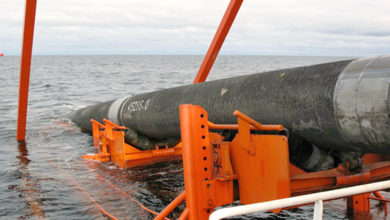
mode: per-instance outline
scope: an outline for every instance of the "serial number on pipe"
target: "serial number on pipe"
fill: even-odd
[[[128,113],[136,112],[143,111],[147,110],[149,106],[150,100],[151,99],[146,100],[133,101],[128,105],[127,109]]]

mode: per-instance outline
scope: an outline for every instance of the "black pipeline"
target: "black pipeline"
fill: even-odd
[[[137,138],[136,145],[142,149],[146,149],[148,144],[156,142],[167,142],[180,138],[179,105],[187,103],[200,105],[206,109],[209,115],[209,120],[215,123],[236,123],[236,119],[233,115],[234,110],[238,110],[262,123],[277,124],[282,124],[289,129],[290,133],[307,141],[319,148],[345,151],[382,153],[389,154],[390,150],[389,90],[390,74],[390,56],[380,56],[373,58],[349,60],[261,73],[207,82],[136,95],[80,109],[73,114],[72,118],[75,123],[87,131],[91,131],[90,118],[100,121],[105,118],[129,128],[129,135]]]

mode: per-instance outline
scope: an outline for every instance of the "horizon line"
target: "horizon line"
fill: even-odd
[[[205,56],[205,54],[32,54],[32,56]],[[289,57],[359,57],[361,56],[346,55],[340,56],[342,55],[289,55],[269,54],[220,54],[217,56],[268,56]],[[11,56],[15,56],[19,57],[22,55],[18,54],[11,54],[7,55],[6,53],[3,53],[4,57]]]

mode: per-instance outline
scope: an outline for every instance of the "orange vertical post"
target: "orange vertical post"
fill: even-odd
[[[369,199],[370,193],[363,193],[365,194],[354,195],[350,197],[347,198],[347,205],[349,209],[349,211],[352,211],[354,216],[354,218],[365,217],[362,219],[371,219],[372,216],[370,212],[370,197]]]
[[[231,0],[214,37],[206,55],[203,61],[195,79],[193,83],[197,83],[205,81],[210,71],[219,52],[234,20],[239,10],[243,0]]]
[[[19,143],[24,143],[25,139],[26,123],[27,114],[28,96],[29,84],[31,61],[32,52],[34,29],[36,9],[37,0],[26,0],[25,17],[24,26],[23,43],[22,47],[21,64],[20,75],[19,94],[18,113],[17,136],[16,138]]]
[[[186,196],[186,206],[189,211],[189,220],[207,219],[211,213],[213,208],[212,204],[209,204],[207,192],[211,189],[211,184],[207,182],[212,179],[212,173],[211,164],[212,166],[211,156],[212,152],[210,147],[208,125],[207,113],[203,108],[189,104],[181,105],[180,106],[181,136],[183,145],[183,162],[184,180]]]

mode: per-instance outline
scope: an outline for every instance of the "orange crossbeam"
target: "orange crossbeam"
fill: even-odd
[[[244,114],[237,110],[234,111],[234,116],[235,116],[245,121],[251,125],[252,125],[258,130],[264,130],[273,131],[273,130],[277,131],[281,131],[284,129],[283,125],[264,125],[258,122]]]
[[[116,129],[121,129],[125,130],[127,128],[124,126],[120,126],[106,119],[103,119],[103,123],[104,122],[109,125]]]
[[[290,169],[291,181],[291,190],[293,195],[299,195],[307,193],[311,193],[316,192],[322,190],[327,190],[339,188],[349,186],[373,182],[382,180],[390,177],[390,161],[371,161],[367,164],[363,164],[361,171],[355,174],[350,174],[347,168],[340,166],[334,169],[329,170],[306,173],[296,172],[291,172],[291,171],[295,169]],[[364,159],[366,157],[366,154],[363,158]],[[372,156],[369,154],[367,156]]]
[[[234,116],[243,120],[249,124],[249,128],[252,130],[275,131],[281,131],[285,128],[284,127],[283,125],[264,125],[256,121],[244,114],[237,110],[235,111],[234,112]],[[215,124],[209,121],[207,126],[211,129],[222,130],[238,130],[239,128],[238,124]]]

